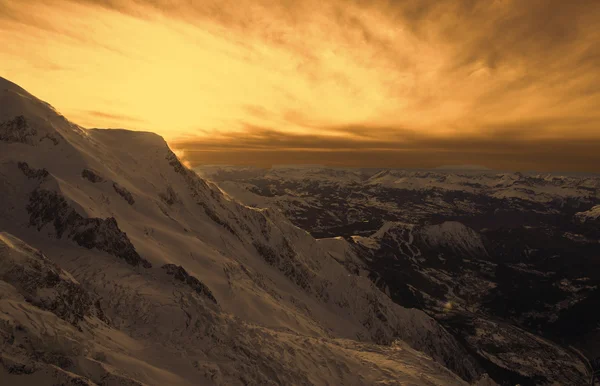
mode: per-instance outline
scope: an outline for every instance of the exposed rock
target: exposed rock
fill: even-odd
[[[87,316],[95,316],[102,320],[107,322],[98,301],[67,273],[61,269],[39,251],[34,249],[10,234],[4,232],[0,234],[0,279],[14,286],[27,301],[40,308],[51,312],[71,324],[78,325]]]
[[[16,117],[11,120],[0,123],[0,141],[12,143],[19,143],[32,144],[31,137],[37,134],[37,130],[29,125],[25,117],[21,115]]]
[[[159,198],[166,204],[170,206],[181,201],[177,194],[173,189],[171,185],[167,186],[166,192],[163,192],[159,193]]]
[[[93,183],[97,183],[104,182],[104,179],[95,172],[89,169],[84,169],[81,174],[82,178],[84,178],[88,180]]]
[[[307,291],[312,292],[310,284],[313,279],[314,274],[295,257],[292,251],[287,251],[283,253],[278,253],[268,245],[255,241],[253,245],[261,257],[270,265],[278,269],[287,277],[300,287]]]
[[[175,172],[181,175],[185,181],[189,189],[191,196],[196,199],[196,203],[203,208],[207,216],[212,220],[223,227],[229,232],[239,238],[240,237],[236,232],[233,227],[219,216],[215,210],[208,206],[204,200],[208,197],[218,200],[221,195],[217,195],[215,191],[202,179],[193,171],[185,167],[174,153],[167,147],[167,152],[166,159],[173,168]],[[219,189],[215,187],[214,189]]]
[[[126,201],[131,205],[132,205],[136,202],[135,201],[132,194],[125,188],[119,185],[118,183],[114,182],[113,184],[113,188],[117,194],[118,194]]]
[[[90,249],[94,247],[124,260],[129,264],[136,266],[140,265],[146,268],[150,268],[151,264],[140,256],[125,233],[119,229],[117,222],[114,218],[101,219],[97,218],[84,218],[72,208],[64,198],[55,192],[38,188],[31,193],[27,209],[30,216],[30,225],[34,226],[39,230],[48,223],[52,223],[56,232],[57,237],[61,238],[65,234],[80,245]]]
[[[128,263],[132,265],[141,265],[146,268],[150,268],[151,264],[146,260],[141,258],[130,241],[126,234],[119,229],[116,219],[112,217],[105,219],[94,218],[84,219],[77,222],[69,236],[80,245],[90,249],[94,247],[123,259]]]
[[[198,202],[198,206],[199,204],[204,210],[207,216],[212,220],[223,227],[232,234],[236,234],[235,230],[227,223],[220,218],[216,212],[209,207],[205,203],[201,202]]]
[[[190,173],[194,173],[188,169],[183,165],[175,154],[167,147],[167,153],[166,158],[169,164],[174,168],[175,172],[182,175],[185,177]]]
[[[213,303],[217,304],[217,300],[207,286],[195,277],[188,274],[186,270],[182,266],[178,266],[173,264],[167,264],[162,266],[166,273],[174,277],[175,279],[184,283],[194,290],[197,293],[207,298],[213,302]]]
[[[17,361],[12,358],[2,355],[0,355],[0,365],[6,370],[8,374],[16,375],[20,375],[24,374],[26,375],[34,373],[36,369],[32,364],[28,363],[24,363]]]
[[[46,139],[50,140],[53,144],[55,146],[56,146],[60,143],[60,139],[62,139],[62,136],[58,133],[49,133],[45,135],[41,137],[40,137],[39,141],[41,142]]]
[[[31,168],[26,162],[19,162],[18,165],[19,169],[30,179],[43,179],[49,175],[48,171],[44,168],[40,169]]]

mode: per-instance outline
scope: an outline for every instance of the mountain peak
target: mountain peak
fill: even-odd
[[[49,104],[37,98],[18,85],[4,78],[0,77],[0,105],[3,107],[0,110],[0,122],[10,121],[20,117],[19,120],[30,123],[34,126],[47,126],[48,121],[58,126],[68,121],[61,115]]]
[[[18,85],[0,76],[0,136],[0,140],[11,143],[23,143],[33,145],[48,139],[56,146],[62,138],[73,144],[77,142],[81,144],[81,140],[89,139],[90,135],[107,140],[120,146],[132,145],[148,147],[167,147],[166,141],[159,135],[155,133],[122,129],[85,129],[69,121],[52,106],[36,97]]]
[[[16,84],[5,78],[0,76],[0,89],[21,91],[26,93],[26,91],[22,88]]]
[[[37,98],[17,84],[5,78],[0,77],[0,98],[2,98],[3,108],[0,114],[10,112],[10,110],[3,105],[12,101],[14,103],[20,102],[24,104],[31,103],[29,104],[40,105],[51,110],[56,114],[56,110],[49,104]]]
[[[124,146],[128,145],[122,141],[134,141],[137,145],[141,146],[143,145],[149,147],[164,147],[168,146],[164,138],[158,134],[153,132],[122,129],[107,129],[95,128],[86,130],[96,138],[102,137],[106,140],[110,139],[115,142],[115,146]]]

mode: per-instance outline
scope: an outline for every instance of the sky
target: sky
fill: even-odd
[[[442,165],[474,164],[502,170],[578,171],[600,172],[600,1],[590,0],[97,0],[0,0],[0,74],[53,106],[71,120],[85,127],[124,128],[157,132],[190,164],[234,164],[268,166],[275,164],[319,164],[358,167],[434,167]]]

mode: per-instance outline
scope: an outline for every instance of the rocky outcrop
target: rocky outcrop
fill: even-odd
[[[84,169],[81,174],[82,178],[86,179],[91,182],[94,183],[99,183],[104,182],[104,178],[99,175],[95,172],[89,169]]]
[[[167,147],[167,153],[166,157],[165,157],[167,161],[173,168],[176,173],[180,174],[185,177],[189,177],[189,173],[194,173],[188,169],[183,165],[175,154]]]
[[[311,283],[314,278],[314,274],[296,258],[292,251],[290,250],[279,253],[269,246],[256,240],[253,244],[259,255],[270,265],[281,271],[286,277],[306,291],[311,292]]]
[[[236,233],[234,229],[226,222],[221,219],[217,213],[206,204],[203,202],[198,202],[198,206],[199,204],[204,210],[207,216],[216,223],[223,227],[224,228],[229,232],[234,235],[236,235]]]
[[[31,136],[32,137],[37,134],[37,130],[30,126],[28,122],[24,116],[20,115],[10,120],[0,123],[0,141],[12,143],[16,143],[33,144]]]
[[[92,218],[84,218],[60,195],[53,191],[38,188],[31,193],[27,210],[30,215],[30,225],[34,226],[39,230],[47,224],[52,223],[58,239],[65,235],[80,245],[89,249],[96,248],[124,260],[130,265],[150,268],[151,264],[140,256],[125,233],[121,231],[115,219],[111,217],[106,219]]]
[[[61,139],[63,139],[61,135],[58,133],[47,133],[47,134],[41,137],[40,137],[39,141],[42,142],[45,140],[49,140],[54,146],[57,146],[60,142]]]
[[[97,299],[88,292],[66,272],[61,269],[38,250],[33,249],[19,239],[3,231],[0,235],[0,279],[16,288],[21,295],[30,303],[41,309],[52,312],[60,318],[73,325],[77,325],[86,317],[97,317],[103,321],[107,321]]]
[[[46,178],[49,174],[49,173],[45,168],[39,169],[32,168],[25,162],[18,162],[18,167],[28,179],[38,179],[40,180]]]
[[[163,268],[169,276],[170,274],[175,279],[179,281],[184,283],[197,293],[202,296],[207,298],[214,303],[217,304],[217,301],[213,294],[207,286],[195,277],[188,274],[188,273],[182,266],[178,266],[173,264],[167,264],[162,266],[162,270]]]
[[[172,187],[172,186],[168,185],[166,191],[164,192],[159,193],[159,197],[163,202],[169,206],[171,206],[181,201],[177,194]]]
[[[135,201],[132,194],[125,188],[119,185],[118,183],[114,182],[112,186],[116,193],[120,195],[125,201],[129,203],[129,205],[134,205]]]

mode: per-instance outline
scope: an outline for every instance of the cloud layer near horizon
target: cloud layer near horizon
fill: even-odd
[[[274,163],[322,163],[357,166],[422,167],[461,163],[480,164],[495,168],[598,171],[600,140],[600,31],[596,26],[600,16],[600,1],[519,0],[378,0],[282,1],[101,0],[0,0],[0,70],[3,75],[56,107],[74,121],[88,127],[124,127],[158,132],[185,153],[191,163],[230,163],[267,165]]]

